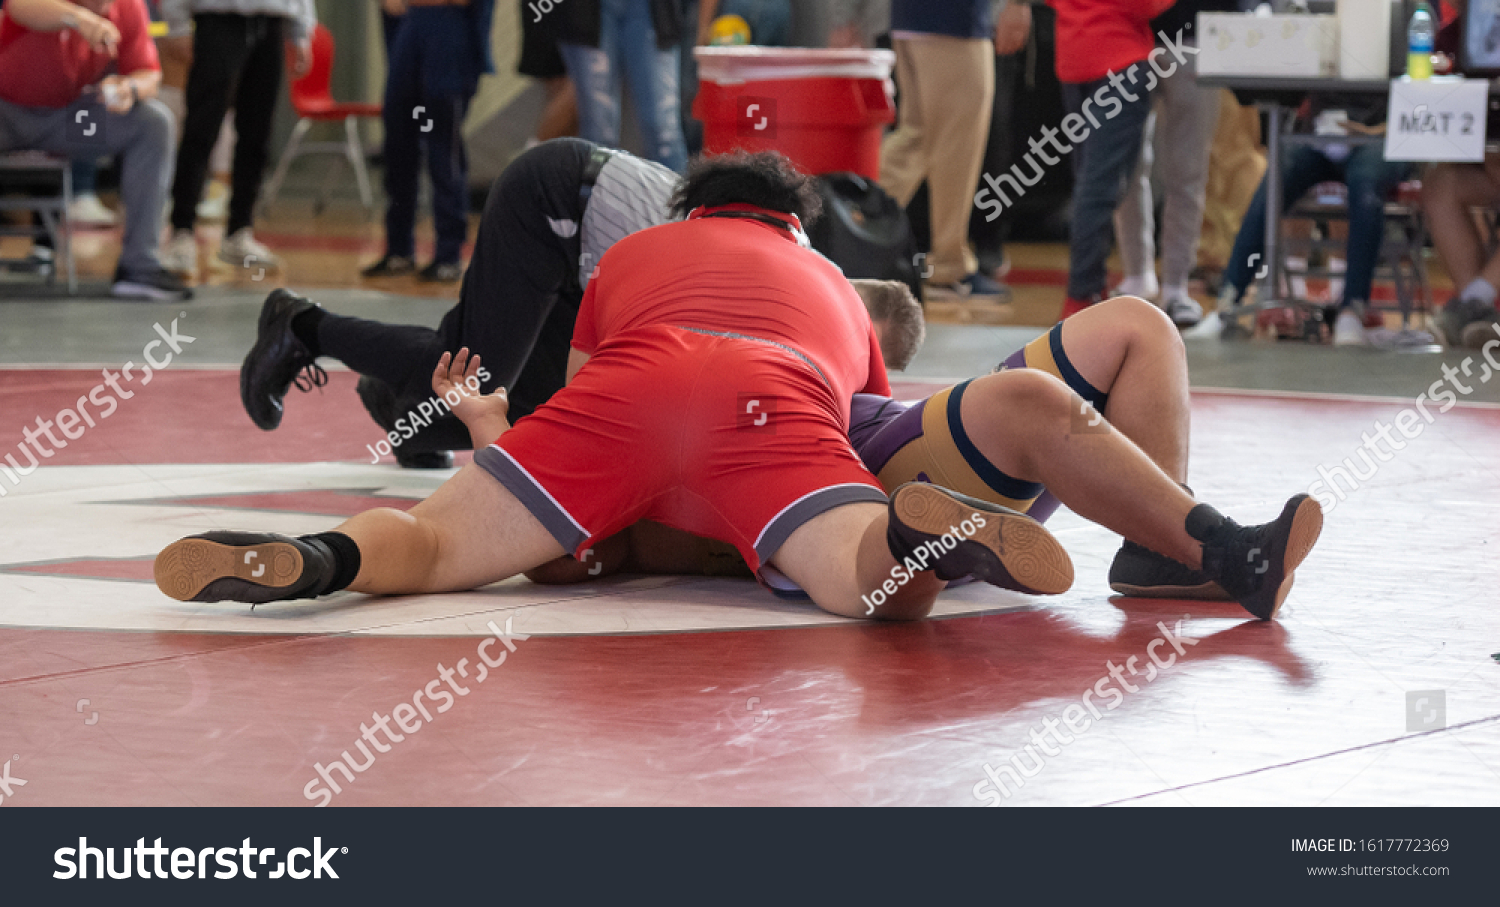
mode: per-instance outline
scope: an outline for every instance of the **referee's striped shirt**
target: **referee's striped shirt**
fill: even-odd
[[[581,252],[579,286],[586,287],[590,276],[602,256],[615,242],[632,233],[667,221],[670,197],[678,185],[678,174],[659,164],[621,152],[614,154],[600,170],[585,208],[581,225]]]

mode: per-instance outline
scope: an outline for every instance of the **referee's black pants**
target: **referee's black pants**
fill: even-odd
[[[355,371],[385,382],[394,390],[399,413],[409,412],[432,396],[431,375],[441,354],[465,347],[480,355],[490,378],[481,385],[486,394],[503,385],[509,393],[511,422],[529,414],[563,387],[572,334],[582,296],[578,278],[581,257],[580,232],[584,208],[584,173],[595,145],[578,139],[558,139],[538,145],[515,160],[499,177],[489,193],[458,303],[446,313],[436,330],[414,325],[395,325],[328,313],[318,328],[319,354],[334,357]],[[470,448],[470,438],[462,423],[450,414],[421,429],[401,447],[416,452]]]

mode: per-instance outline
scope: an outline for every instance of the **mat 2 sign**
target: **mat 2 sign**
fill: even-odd
[[[1483,161],[1488,100],[1488,83],[1483,80],[1435,80],[1425,81],[1392,80],[1388,106],[1384,156],[1387,161],[1458,161],[1477,162]]]

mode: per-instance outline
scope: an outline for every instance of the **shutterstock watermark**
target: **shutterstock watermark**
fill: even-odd
[[[1421,691],[1408,691],[1406,695],[1406,728],[1408,732],[1421,732],[1446,728],[1446,690],[1423,690]]]
[[[456,696],[467,696],[472,690],[455,680],[455,676],[468,679],[470,659],[461,658],[452,669],[438,663],[438,677],[417,690],[408,701],[399,702],[388,714],[372,713],[372,728],[360,723],[360,737],[353,746],[365,756],[363,762],[353,758],[347,748],[327,766],[316,762],[314,769],[318,776],[304,785],[303,796],[318,806],[326,806],[343,788],[333,775],[334,769],[343,775],[344,783],[354,783],[356,773],[363,773],[374,765],[377,755],[391,752],[394,746],[422,729],[424,722],[431,723],[435,718],[427,706],[430,702],[439,714],[453,709]],[[483,639],[477,647],[478,671],[473,681],[480,684],[488,677],[490,669],[500,667],[517,648],[513,640],[524,641],[530,636],[511,632],[512,618],[508,617],[503,631],[492,620],[487,624],[493,635]],[[505,649],[494,656],[491,650],[498,641]],[[391,727],[393,720],[399,732]]]
[[[335,855],[348,853],[349,847],[322,847],[322,837],[313,837],[313,848],[292,847],[285,858],[268,867],[266,862],[276,854],[276,848],[257,848],[247,836],[238,847],[171,848],[163,845],[161,837],[155,838],[152,846],[146,846],[144,837],[138,838],[134,847],[121,846],[121,866],[117,871],[115,857],[116,847],[90,847],[87,836],[80,836],[77,847],[61,847],[54,852],[54,860],[59,869],[52,874],[55,879],[87,879],[92,864],[95,879],[178,879],[230,879],[239,876],[253,880],[259,878],[273,879],[339,878],[331,862]],[[210,857],[218,867],[211,867]]]
[[[1446,413],[1458,404],[1459,395],[1467,396],[1500,372],[1500,358],[1494,354],[1500,347],[1500,325],[1493,325],[1497,338],[1487,341],[1481,349],[1483,360],[1476,362],[1476,357],[1467,355],[1457,368],[1445,363],[1440,367],[1443,375],[1413,401],[1413,405],[1398,412],[1391,424],[1376,418],[1373,426],[1374,438],[1367,432],[1361,433],[1362,446],[1354,452],[1363,462],[1368,471],[1363,473],[1354,463],[1354,456],[1345,457],[1340,465],[1328,466],[1321,464],[1317,467],[1319,477],[1308,486],[1307,493],[1316,499],[1326,514],[1376,475],[1381,464],[1388,462],[1407,446],[1407,441],[1415,440],[1436,417],[1428,407],[1429,402],[1437,404],[1437,414]],[[1467,386],[1459,377],[1476,379]],[[1398,439],[1392,432],[1393,427],[1405,440]],[[1480,370],[1476,377],[1473,371],[1476,363]],[[1339,479],[1349,486],[1346,492]],[[1381,447],[1382,440],[1391,450]]]
[[[1020,163],[1013,164],[1009,170],[996,175],[987,172],[982,175],[986,185],[974,195],[974,205],[989,211],[984,220],[991,223],[1045,176],[1044,168],[1059,164],[1062,157],[1051,154],[1047,148],[1048,144],[1060,155],[1068,154],[1101,126],[1094,108],[1103,112],[1105,121],[1111,120],[1124,110],[1123,99],[1133,102],[1140,100],[1125,84],[1140,85],[1139,72],[1145,70],[1144,92],[1149,93],[1160,79],[1169,78],[1190,56],[1200,53],[1198,48],[1183,41],[1183,30],[1179,29],[1174,39],[1161,32],[1157,33],[1162,43],[1150,52],[1144,66],[1138,60],[1121,73],[1109,71],[1105,78],[1108,82],[1083,100],[1080,111],[1066,114],[1059,127],[1043,126],[1039,138],[1035,135],[1027,139],[1031,150],[1022,159],[1032,172],[1031,176],[1024,175]],[[1071,144],[1060,141],[1059,133],[1066,136]],[[1159,57],[1168,58],[1166,67],[1159,62]],[[1007,185],[1014,198],[1006,193]]]
[[[187,316],[184,311],[167,329],[158,324],[152,325],[160,338],[149,341],[141,351],[146,366],[137,366],[134,361],[127,362],[119,373],[104,368],[101,373],[104,380],[85,395],[80,395],[73,407],[59,410],[51,420],[37,415],[35,427],[22,429],[23,440],[15,447],[30,462],[28,467],[21,466],[14,453],[7,453],[4,458],[9,467],[0,464],[0,472],[14,487],[19,485],[22,478],[34,472],[43,460],[54,457],[58,449],[66,448],[69,440],[77,440],[90,428],[114,413],[122,401],[134,397],[136,391],[126,389],[121,382],[134,383],[138,371],[141,386],[149,385],[155,372],[169,367],[174,355],[182,353],[182,345],[192,343],[196,338],[178,333],[178,321]],[[170,348],[159,361],[155,353],[163,346]],[[0,498],[9,493],[5,484],[0,482]],[[66,440],[53,435],[54,425]]]
[[[986,777],[975,784],[972,792],[976,800],[989,800],[987,805],[995,806],[1014,795],[1004,776],[1008,776],[1017,791],[1046,767],[1045,757],[1059,756],[1062,748],[1085,734],[1093,724],[1123,704],[1126,693],[1138,692],[1140,687],[1131,684],[1124,675],[1141,676],[1136,667],[1140,657],[1131,655],[1122,666],[1107,660],[1105,667],[1108,673],[1083,692],[1079,703],[1070,704],[1063,712],[1061,721],[1050,716],[1042,721],[1042,731],[1034,727],[1030,730],[1031,742],[996,769],[986,762],[982,767]],[[1199,640],[1182,635],[1182,621],[1178,620],[1174,628],[1168,628],[1163,621],[1156,624],[1162,635],[1149,642],[1145,651],[1150,663],[1145,665],[1144,683],[1148,684],[1173,667],[1178,657],[1186,654],[1186,646],[1198,645]],[[1163,657],[1157,651],[1168,644],[1174,651]],[[1096,697],[1107,701],[1103,711],[1092,701]],[[1030,766],[1022,764],[1022,753],[1029,757]],[[1072,735],[1059,729],[1061,724],[1066,725]],[[1046,739],[1049,735],[1058,745],[1053,747]]]

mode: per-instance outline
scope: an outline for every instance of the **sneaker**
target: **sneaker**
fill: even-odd
[[[1161,293],[1158,279],[1154,273],[1144,275],[1136,276],[1127,276],[1115,287],[1110,292],[1111,297],[1126,295],[1149,299],[1154,299]]]
[[[1312,549],[1321,531],[1323,520],[1322,508],[1310,495],[1298,494],[1291,498],[1276,521],[1255,526],[1241,526],[1207,505],[1199,504],[1189,514],[1185,523],[1188,534],[1203,543],[1203,572],[1214,578],[1221,588],[1253,615],[1262,620],[1273,620],[1291,587],[1294,572]]]
[[[1483,318],[1470,322],[1463,327],[1461,334],[1462,346],[1474,349],[1482,349],[1490,340],[1500,339],[1500,319],[1492,315],[1488,318]]]
[[[1121,595],[1137,597],[1208,600],[1233,600],[1204,570],[1193,570],[1175,560],[1127,540],[1116,554],[1108,575],[1110,588]]]
[[[174,275],[161,268],[147,272],[126,272],[117,268],[111,288],[111,295],[117,298],[153,301],[177,301],[191,299],[193,295],[192,290]]]
[[[1220,323],[1219,330],[1219,337],[1221,341],[1238,341],[1247,340],[1253,337],[1253,329],[1247,322],[1247,311],[1242,307],[1236,307],[1228,310],[1220,309],[1216,314]]]
[[[319,540],[293,538],[275,533],[215,531],[179,540],[164,548],[154,561],[154,579],[160,591],[179,601],[215,602],[227,600],[256,604],[276,600],[315,597],[334,578],[335,564],[331,550]]]
[[[1194,327],[1203,319],[1203,310],[1199,303],[1186,294],[1169,294],[1163,301],[1163,309],[1176,326],[1184,329]]]
[[[986,299],[996,301],[1004,301],[1010,299],[1011,293],[1009,288],[986,275],[976,271],[956,282],[946,284],[931,282],[924,284],[929,299]]]
[[[939,579],[950,581],[970,576],[1000,587],[1029,594],[1059,594],[1070,589],[1074,578],[1073,564],[1065,549],[1045,527],[1026,515],[925,482],[911,482],[897,488],[890,499],[887,539],[891,552],[900,564],[912,559],[925,570],[929,563]]]
[[[463,268],[461,264],[456,262],[448,263],[433,262],[422,269],[418,274],[418,279],[424,282],[456,283],[461,280],[463,273]]]
[[[316,362],[308,347],[296,336],[291,327],[293,319],[317,304],[283,289],[276,289],[266,298],[259,317],[256,342],[245,358],[240,371],[240,392],[243,406],[255,425],[264,430],[272,430],[278,427],[283,415],[283,399],[293,384],[305,392],[327,384],[327,374]]]
[[[1361,346],[1368,345],[1363,318],[1362,314],[1356,310],[1354,305],[1341,307],[1333,326],[1332,342],[1334,346]]]
[[[244,227],[225,237],[221,244],[218,254],[219,260],[234,266],[248,269],[255,268],[278,270],[281,266],[280,259],[267,247],[255,239],[252,228]]]
[[[1494,305],[1474,299],[1454,297],[1442,308],[1435,319],[1448,346],[1456,348],[1465,345],[1464,332],[1470,324],[1478,323],[1487,324],[1496,320],[1496,309]]]
[[[399,256],[387,254],[375,263],[361,270],[360,276],[367,279],[408,276],[415,271],[414,259],[406,256]]]
[[[191,280],[196,275],[198,260],[198,249],[194,233],[190,230],[174,230],[171,236],[163,246],[160,256],[162,267],[169,272],[186,280]]]
[[[52,274],[55,266],[55,253],[52,247],[39,241],[34,243],[26,259],[21,263],[20,267],[29,272],[44,276]]]
[[[107,227],[114,226],[118,219],[114,211],[104,205],[95,193],[87,193],[76,196],[68,208],[68,218],[71,225],[86,227]]]

